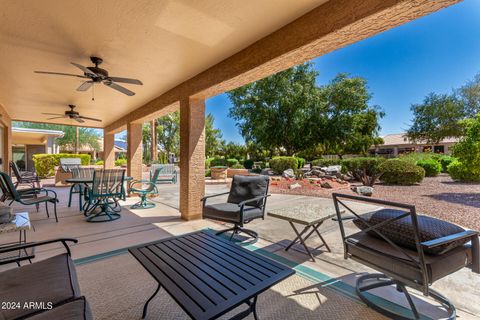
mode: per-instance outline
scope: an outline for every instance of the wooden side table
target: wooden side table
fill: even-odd
[[[309,200],[293,207],[287,207],[276,209],[270,209],[266,215],[289,222],[297,237],[284,249],[288,251],[295,243],[300,242],[303,246],[313,262],[315,262],[315,258],[306,244],[306,240],[314,233],[316,233],[323,243],[319,248],[324,246],[330,253],[331,251],[328,245],[318,229],[323,223],[323,222],[336,216],[336,212],[333,203],[321,203],[318,199],[314,200]],[[294,224],[299,224],[305,227],[300,233]]]

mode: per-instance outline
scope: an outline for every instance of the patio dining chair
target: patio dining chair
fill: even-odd
[[[255,176],[250,176],[234,175],[232,181],[231,188],[229,192],[203,197],[201,200],[203,204],[203,218],[225,222],[235,225],[231,228],[217,232],[218,235],[231,231],[232,233],[230,239],[231,241],[235,234],[244,233],[252,237],[254,241],[258,239],[258,234],[252,230],[244,228],[244,224],[248,223],[255,219],[264,218],[266,201],[268,196],[269,177],[261,175]],[[228,194],[228,198],[226,203],[221,203],[206,205],[207,199]]]
[[[72,194],[79,194],[79,210],[81,211],[83,210],[82,199],[85,193],[85,189],[89,184],[80,183],[73,183],[70,189],[68,207],[71,207]],[[78,178],[93,179],[94,168],[90,167],[73,166],[69,169],[72,174],[72,178]]]
[[[22,172],[14,161],[10,161],[9,166],[12,172],[16,179],[15,184],[14,182],[15,187],[16,187],[23,184],[23,185],[27,185],[33,188],[37,187],[41,187],[39,178],[35,173],[26,171]]]
[[[406,204],[344,194],[332,193],[342,238],[345,259],[349,258],[380,272],[380,273],[362,275],[357,278],[356,287],[357,294],[368,306],[389,318],[398,319],[421,319],[421,313],[407,287],[415,289],[439,303],[446,314],[445,319],[456,319],[455,307],[448,299],[430,287],[435,282],[465,267],[470,267],[474,273],[480,273],[480,249],[478,232],[464,229],[451,223],[430,217],[416,214],[415,206]],[[381,306],[370,290],[391,287],[404,295],[409,307],[408,312],[400,313],[384,304]],[[346,235],[345,221],[351,217],[341,217],[342,207],[354,216],[353,222],[358,229],[353,233]],[[361,214],[356,212],[356,202],[379,205],[383,207],[375,211]]]
[[[125,193],[124,188],[124,183],[125,169],[94,169],[93,176],[92,185],[88,187],[85,197],[87,202],[84,209],[85,214],[88,222],[103,222],[115,220],[120,218],[121,207],[118,201],[123,199]]]
[[[52,190],[43,188],[33,188],[22,190],[18,190],[12,181],[11,177],[7,174],[3,172],[0,172],[0,182],[2,191],[5,190],[7,194],[7,198],[11,200],[10,205],[14,202],[17,202],[23,205],[35,205],[38,212],[38,205],[44,202],[48,219],[50,217],[48,209],[48,203],[52,203],[54,208],[54,212],[56,223],[58,220],[56,206],[59,201],[58,200],[56,192]]]
[[[135,193],[140,195],[141,200],[130,207],[133,209],[146,209],[155,207],[155,203],[151,202],[152,201],[147,201],[147,196],[150,195],[158,194],[158,190],[156,184],[158,177],[162,169],[158,167],[154,172],[150,174],[150,180],[133,180],[130,184],[130,192]]]
[[[169,182],[176,184],[178,179],[178,174],[176,170],[175,164],[152,164],[150,168],[150,176],[154,175],[157,169],[160,169],[161,171],[159,174],[157,180],[156,178],[156,183]]]

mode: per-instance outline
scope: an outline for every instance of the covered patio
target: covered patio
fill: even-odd
[[[81,289],[89,301],[95,319],[140,319],[143,304],[156,289],[147,272],[128,254],[128,248],[199,230],[221,230],[222,224],[202,219],[202,198],[206,195],[229,191],[225,185],[205,185],[205,100],[214,96],[260,79],[454,4],[460,0],[335,1],[331,0],[226,2],[202,1],[191,3],[187,1],[84,1],[73,8],[66,2],[48,1],[4,2],[5,19],[0,28],[0,69],[10,76],[0,81],[0,122],[3,126],[1,171],[6,171],[12,156],[12,120],[77,125],[72,119],[52,119],[42,113],[63,113],[69,104],[77,105],[76,111],[88,117],[99,118],[101,122],[87,122],[81,125],[103,130],[103,159],[105,169],[115,168],[115,134],[127,130],[127,175],[142,180],[142,124],[169,113],[180,110],[180,169],[178,185],[160,185],[154,209],[134,210],[129,207],[139,199],[131,197],[122,202],[121,219],[107,223],[87,224],[76,203],[67,208],[68,188],[54,188],[59,198],[59,223],[47,218],[43,207],[39,212],[15,203],[14,212],[29,212],[34,229],[28,232],[28,242],[65,237],[79,239],[72,249]],[[259,241],[247,249],[294,268],[297,274],[269,289],[260,300],[259,319],[319,319],[384,319],[380,314],[362,304],[355,294],[355,281],[359,274],[373,270],[344,258],[338,223],[329,219],[322,227],[326,241],[330,244],[331,252],[319,250],[316,262],[309,261],[299,245],[285,252],[292,231],[287,223],[268,217],[250,224],[260,234]],[[34,70],[48,70],[65,73],[79,73],[70,62],[88,65],[91,55],[104,58],[102,66],[113,75],[140,79],[144,86],[127,86],[136,93],[129,97],[97,83],[87,92],[74,91],[84,80],[36,74]],[[456,314],[466,319],[478,319],[479,307],[469,302],[479,299],[479,279],[465,269],[435,284],[435,288],[453,300],[458,309]],[[152,302],[148,317],[167,319],[189,318],[167,294],[159,294]],[[276,194],[268,200],[267,211],[309,201],[306,197]],[[422,315],[428,319],[443,318],[444,312],[419,294],[414,296],[422,307]],[[401,296],[390,296],[379,288],[377,297],[384,306],[393,301],[400,313],[406,306]],[[63,252],[63,245],[50,245],[37,250],[36,259],[41,260]],[[18,233],[2,234],[0,243],[16,242]],[[356,207],[363,213],[378,207],[368,205]],[[354,230],[354,225],[348,221],[347,228]],[[1,271],[12,266],[0,266]]]

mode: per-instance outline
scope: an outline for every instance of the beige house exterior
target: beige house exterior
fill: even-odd
[[[444,139],[438,143],[433,144],[425,141],[412,141],[407,137],[405,133],[400,133],[396,134],[390,134],[383,137],[384,143],[381,145],[375,146],[370,149],[369,153],[387,157],[396,157],[401,154],[415,152],[431,152],[445,154],[450,154],[452,146],[460,140],[457,138],[448,138]]]

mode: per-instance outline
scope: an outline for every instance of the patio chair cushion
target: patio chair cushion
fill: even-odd
[[[235,175],[233,178],[231,187],[227,202],[237,204],[245,200],[251,199],[256,197],[265,195],[266,194],[269,182],[269,177],[261,175],[255,176],[249,176]],[[248,203],[248,205],[256,207],[261,208],[264,202],[264,199]]]
[[[203,212],[203,217],[206,218],[228,222],[240,222],[240,208],[237,204],[233,203],[220,203],[216,204],[206,205]],[[263,213],[261,209],[256,207],[250,206],[244,206],[244,222],[255,218],[259,218],[263,216]]]
[[[38,320],[49,320],[53,319],[72,320],[93,320],[93,318],[90,307],[88,303],[83,296],[79,298],[59,305],[52,309],[27,317],[27,319]]]
[[[368,262],[371,267],[378,266],[377,270],[394,277],[399,276],[422,283],[424,282],[420,271],[411,260],[406,256],[397,250],[385,241],[364,233],[356,233],[346,240],[347,249],[349,254],[362,260]],[[425,261],[427,268],[428,279],[430,284],[472,263],[472,251],[470,245],[463,245],[440,255],[435,255],[425,254]],[[405,249],[403,250],[418,262],[419,258],[417,252],[413,250]]]
[[[73,262],[68,254],[64,253],[44,260],[5,271],[0,273],[0,287],[1,297],[3,301],[10,301],[19,302],[22,307],[25,302],[43,302],[46,306],[48,302],[57,304],[67,300],[80,297],[80,289],[78,284],[77,277]],[[21,309],[4,309],[0,310],[0,319],[13,319],[31,314],[39,310],[19,308]]]
[[[417,219],[419,232],[420,242],[428,241],[450,235],[465,231],[463,228],[445,221],[426,216],[417,215]],[[395,221],[391,222],[376,229],[392,241],[400,246],[412,249],[416,248],[414,232],[410,215]],[[394,209],[382,209],[374,212],[367,213],[361,216],[364,219],[372,226],[376,225],[382,222],[399,216],[407,212]],[[466,239],[458,240],[453,243],[432,248],[425,248],[424,251],[430,254],[441,254],[460,246],[461,246],[470,240]],[[363,231],[368,226],[361,220],[357,218],[353,220],[354,224]],[[375,231],[369,231],[369,235],[381,238]]]

